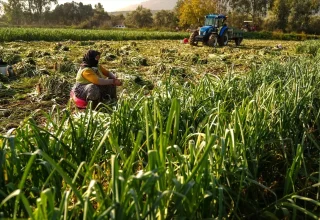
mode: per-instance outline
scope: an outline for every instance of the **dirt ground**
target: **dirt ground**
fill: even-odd
[[[0,44],[0,54],[4,60],[12,64],[17,74],[16,79],[0,78],[0,134],[4,134],[11,129],[19,126],[33,113],[40,110],[48,111],[55,105],[65,108],[69,101],[69,92],[74,80],[75,74],[85,52],[89,49],[101,50],[103,56],[100,62],[115,73],[121,78],[126,78],[128,83],[123,86],[128,92],[133,91],[128,88],[135,85],[129,82],[131,76],[138,76],[153,82],[161,80],[161,74],[170,72],[179,74],[183,77],[187,76],[191,79],[201,73],[216,75],[225,74],[231,67],[235,74],[245,74],[253,63],[261,64],[270,57],[278,56],[279,60],[286,55],[294,53],[294,46],[300,42],[286,41],[244,40],[241,46],[237,47],[231,41],[227,47],[210,48],[202,45],[193,47],[180,41],[164,41],[110,42],[106,41],[90,42],[76,42],[72,41],[58,42],[9,42]],[[35,118],[41,122],[42,118]]]

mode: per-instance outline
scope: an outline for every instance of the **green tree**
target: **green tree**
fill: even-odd
[[[81,21],[81,15],[78,9],[78,4],[75,2],[67,2],[63,4],[56,6],[52,13],[53,14],[52,18],[54,19],[52,22],[62,25],[70,25],[75,24]]]
[[[16,25],[22,24],[24,19],[23,8],[23,1],[21,0],[7,0],[7,2],[2,1],[1,3],[3,7],[4,15],[5,19],[9,22],[8,23]]]
[[[177,26],[178,20],[175,13],[172,11],[166,10],[162,10],[156,13],[155,12],[154,19],[153,18],[155,27],[160,27],[173,28]]]
[[[111,25],[113,26],[123,24],[125,20],[125,16],[122,14],[118,14],[120,15],[110,15]]]
[[[89,19],[92,15],[93,17],[94,11],[91,4],[84,5],[81,1],[78,6],[79,6],[79,12],[81,16],[80,21],[83,21]]]
[[[104,9],[101,3],[99,3],[95,5],[94,8],[94,19],[98,21],[99,19],[102,22],[106,20],[110,20],[110,17],[108,13],[104,11]]]
[[[94,11],[91,5],[92,4],[86,5],[82,3],[70,2],[66,2],[66,3],[59,5],[58,4],[52,12],[50,17],[50,21],[54,24],[65,25],[75,25],[79,24],[84,21],[88,20],[92,18],[94,14]]]
[[[308,29],[307,33],[311,34],[315,34],[320,35],[320,16],[318,15],[314,15],[310,17],[309,29]]]
[[[281,30],[284,31],[286,30],[288,23],[288,18],[290,13],[290,9],[289,7],[290,3],[289,0],[275,0],[272,8],[272,12],[271,12],[274,17],[273,19],[274,19],[276,26],[276,28]]]
[[[264,17],[267,13],[268,5],[268,1],[266,0],[230,0],[230,5],[232,9],[240,13],[243,13],[244,15],[244,20],[246,16],[250,18],[255,22],[261,17]]]
[[[152,13],[151,13],[150,9],[143,8],[142,6],[138,6],[136,10],[129,13],[126,17],[125,21],[125,25],[131,27],[135,27],[139,28],[146,27],[151,27],[153,23]]]
[[[298,32],[307,31],[309,26],[310,18],[314,12],[318,10],[319,8],[319,1],[317,2],[313,0],[303,0],[305,1],[297,0],[291,0],[291,7],[289,16],[288,20],[289,24],[289,30],[291,31]]]
[[[94,27],[94,28],[104,26],[104,27],[107,26],[109,27],[111,22],[110,21],[110,17],[108,13],[104,11],[104,9],[101,3],[99,3],[94,6],[94,13],[93,17],[88,20],[87,26]]]
[[[58,3],[57,0],[32,0],[31,3],[30,5],[29,3],[30,10],[32,10],[41,17],[42,13],[44,12],[46,7],[51,5],[53,2],[53,4],[57,4]]]
[[[30,24],[30,22],[32,22],[41,23],[42,17],[43,19],[42,15],[47,9],[47,12],[52,4],[57,4],[57,0],[8,0],[7,6],[7,10],[5,10],[5,12],[9,18],[10,21],[17,20],[19,20],[19,18],[11,18],[12,16],[17,17],[19,16],[21,21],[22,20],[26,23]]]

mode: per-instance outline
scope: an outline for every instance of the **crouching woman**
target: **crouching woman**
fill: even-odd
[[[110,101],[116,100],[117,97],[116,92],[116,86],[122,86],[122,81],[116,77],[113,73],[99,65],[100,52],[93,50],[89,50],[84,56],[78,72],[76,76],[76,82],[72,89],[75,97],[79,99],[83,100],[87,102],[92,101],[92,106],[96,107],[100,101],[101,102],[105,100]]]

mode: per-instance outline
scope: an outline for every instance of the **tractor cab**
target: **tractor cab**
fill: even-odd
[[[217,14],[210,14],[205,16],[205,25],[199,29],[199,36],[206,37],[204,38],[208,37],[212,32],[220,33],[218,32],[222,30],[220,30],[223,25],[225,25],[224,23],[227,18],[228,17],[223,15]]]
[[[226,19],[228,17],[223,15],[210,14],[210,15],[205,16],[206,20],[205,18],[205,26],[221,27]]]
[[[198,42],[203,42],[203,43],[211,46],[215,46],[219,43],[221,45],[226,45],[228,41],[228,28],[225,22],[227,18],[227,16],[219,14],[210,14],[205,16],[205,22],[203,27],[191,34],[191,35],[189,39],[189,44],[193,45],[197,45]]]
[[[232,28],[229,28],[225,22],[227,18],[227,16],[220,14],[210,14],[205,16],[205,21],[203,26],[197,30],[192,33],[191,34],[189,38],[189,44],[193,46],[197,45],[199,41],[206,45],[214,47],[218,45],[222,46],[226,46],[227,45],[229,40],[235,40],[237,46],[241,44],[242,38],[242,33],[241,33],[237,31]]]
[[[253,22],[254,21],[244,21],[243,24],[242,30],[246,32],[252,32],[256,31],[257,28],[256,27]]]

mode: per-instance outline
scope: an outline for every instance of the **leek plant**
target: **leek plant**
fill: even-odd
[[[106,106],[97,112],[89,108],[85,111],[74,110],[71,105],[63,111],[54,106],[49,113],[38,111],[25,120],[22,126],[0,137],[0,215],[4,218],[57,219],[209,219],[262,219],[305,218],[318,219],[320,212],[319,196],[320,192],[319,129],[320,102],[319,95],[320,81],[319,60],[306,58],[300,59],[291,58],[284,62],[279,61],[266,62],[260,67],[254,67],[245,75],[234,74],[231,69],[225,76],[204,75],[197,83],[182,82],[172,76],[167,77],[148,97],[141,91],[120,99],[114,107]],[[40,124],[34,119],[37,114],[46,116],[46,124]]]

